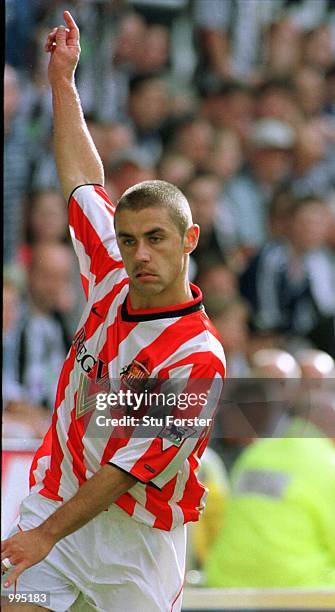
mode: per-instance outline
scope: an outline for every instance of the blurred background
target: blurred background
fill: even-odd
[[[219,331],[226,353],[228,379],[236,379],[231,410],[227,410],[203,463],[203,478],[210,487],[208,507],[199,526],[190,529],[188,584],[218,586],[335,586],[335,531],[330,518],[335,516],[335,475],[334,432],[335,282],[335,0],[13,0],[6,0],[6,31],[4,89],[4,380],[5,496],[10,509],[3,521],[9,521],[24,487],[31,450],[49,427],[58,375],[80,317],[84,301],[77,265],[70,245],[65,202],[59,187],[52,149],[52,108],[47,76],[48,55],[42,50],[48,31],[62,22],[63,9],[70,9],[80,28],[82,53],[77,73],[77,84],[88,125],[105,167],[107,192],[115,201],[128,186],[146,179],[163,179],[178,185],[189,199],[195,221],[201,225],[200,245],[192,257],[190,278],[203,289],[205,308]],[[269,392],[258,380],[293,378],[296,384],[286,398],[290,407],[278,418],[258,406],[267,404]],[[295,568],[297,557],[313,558],[312,567]],[[282,436],[297,421],[299,434],[288,439]],[[273,423],[281,422],[281,436],[274,435]],[[269,527],[264,529],[264,516],[271,517]],[[311,500],[324,500],[319,508]],[[273,563],[269,563],[269,549],[273,551]],[[280,524],[281,539],[274,536]]]

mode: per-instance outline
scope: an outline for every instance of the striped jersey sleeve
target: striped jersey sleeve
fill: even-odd
[[[74,248],[79,261],[80,273],[85,294],[87,299],[91,293],[94,286],[101,282],[108,273],[122,269],[123,265],[116,241],[114,226],[114,219],[115,207],[110,200],[105,190],[101,185],[87,185],[78,186],[72,193],[69,199],[69,221],[70,233]],[[114,282],[117,282],[116,274]]]
[[[157,378],[167,377],[160,388],[166,397],[171,391],[176,399],[176,405],[169,412],[170,419],[166,420],[161,430],[155,438],[130,438],[127,444],[118,449],[109,460],[110,463],[130,473],[143,483],[150,483],[161,489],[175,477],[192,454],[196,454],[200,457],[199,450],[204,448],[203,441],[207,442],[217,407],[219,403],[223,385],[224,372],[223,363],[215,364],[210,358],[208,363],[200,362],[179,364],[175,366],[170,366],[168,373],[162,371]],[[141,428],[144,433],[146,428]]]

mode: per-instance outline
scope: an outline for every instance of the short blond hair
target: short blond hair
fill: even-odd
[[[128,210],[139,211],[143,209],[152,207],[157,208],[165,208],[168,212],[171,219],[178,229],[181,235],[184,236],[185,232],[193,223],[192,216],[189,204],[185,196],[178,187],[166,181],[158,180],[148,180],[135,184],[126,190],[117,202],[116,215],[123,210]]]

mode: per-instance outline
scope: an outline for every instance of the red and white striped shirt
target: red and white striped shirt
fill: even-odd
[[[104,427],[98,437],[90,435],[90,414],[83,406],[82,395],[83,384],[88,381],[119,380],[122,373],[131,366],[150,373],[150,378],[195,380],[204,379],[222,384],[225,371],[224,353],[216,332],[202,308],[200,290],[192,285],[194,300],[181,305],[133,311],[128,298],[128,280],[116,242],[113,219],[115,208],[102,186],[84,185],[74,190],[69,201],[69,219],[71,235],[80,266],[80,271],[87,302],[77,331],[60,375],[52,424],[32,463],[30,474],[31,489],[49,498],[62,501],[71,498],[82,484],[95,474],[103,464],[111,463],[135,476],[139,481],[115,503],[135,519],[156,528],[170,530],[178,524],[197,520],[203,508],[206,491],[196,476],[200,458],[208,441],[208,428],[201,437],[187,437],[179,444],[163,444],[162,438],[116,437],[112,435],[112,428]]]

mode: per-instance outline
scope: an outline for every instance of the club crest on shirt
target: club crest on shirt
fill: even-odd
[[[150,372],[147,367],[150,360],[146,359],[143,363],[135,359],[131,363],[123,368],[120,373],[121,381],[125,386],[133,391],[142,391],[150,386],[150,380],[149,382]]]

